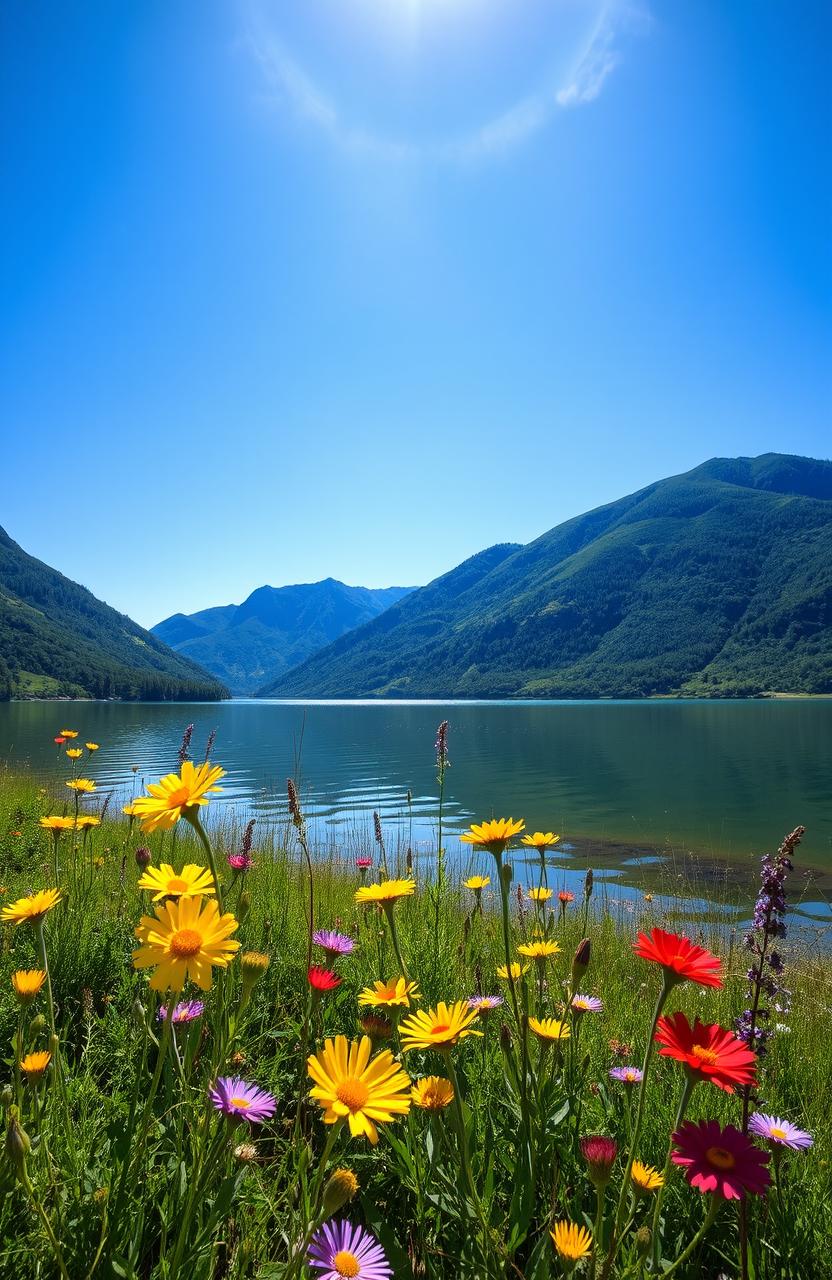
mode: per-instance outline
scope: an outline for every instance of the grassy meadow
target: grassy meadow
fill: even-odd
[[[0,934],[0,1088],[6,1140],[0,1163],[0,1280],[35,1277],[217,1280],[330,1278],[553,1277],[571,1272],[597,1280],[654,1275],[810,1279],[830,1272],[832,1145],[827,1102],[832,1070],[832,970],[828,955],[778,942],[790,1004],[757,1067],[759,1083],[747,1109],[785,1118],[813,1135],[815,1145],[800,1151],[770,1144],[770,1186],[744,1198],[743,1251],[738,1202],[704,1194],[671,1162],[663,1191],[635,1192],[630,1156],[662,1173],[687,1074],[680,1061],[653,1053],[643,1090],[610,1078],[611,1068],[642,1065],[665,968],[633,953],[638,931],[686,932],[646,898],[634,914],[611,915],[598,895],[559,904],[557,871],[540,867],[553,898],[535,903],[504,875],[505,913],[498,866],[510,863],[516,835],[501,856],[478,850],[475,864],[491,881],[479,897],[446,868],[416,869],[371,841],[372,868],[357,869],[354,851],[305,851],[303,815],[253,837],[251,869],[235,871],[226,859],[244,848],[246,823],[227,806],[200,807],[211,855],[186,814],[167,830],[141,831],[141,819],[110,803],[99,824],[53,835],[40,819],[77,813],[102,817],[101,793],[66,789],[76,773],[96,779],[92,752],[73,763],[56,747],[56,771],[48,778],[0,772],[0,908],[41,890],[60,889],[61,899],[36,919],[5,923]],[[141,917],[154,918],[150,892],[137,886],[146,848],[153,867],[215,866],[224,914],[233,916],[240,949],[205,967],[211,989],[152,990],[148,981],[164,967],[134,968],[132,955],[153,942],[134,936]],[[392,1053],[388,1073],[400,1110],[376,1117],[378,1145],[349,1131],[361,1100],[350,1068],[345,1123],[310,1097],[307,1058],[338,1035],[357,1043],[369,1026],[375,1054]],[[745,1006],[749,951],[706,923],[695,923],[688,936],[722,957],[725,985],[668,984],[666,1009],[730,1029]],[[687,1119],[742,1127],[743,1089],[731,1094],[702,1079],[687,1098]],[[250,1123],[239,1105],[219,1106],[209,1093],[221,1079],[257,1086],[274,1104],[262,1123]],[[421,995],[398,1008],[358,1005],[361,991],[404,973]],[[515,962],[519,945],[550,951],[513,982],[498,978],[507,944]],[[378,905],[355,902],[357,889],[412,880],[416,891]],[[310,938],[312,928],[337,930],[356,945],[331,963]],[[426,1093],[434,1109],[419,1106],[391,1073],[403,1069],[411,1082],[434,1076],[451,1082]],[[15,995],[12,973],[47,970],[50,978],[27,1004]],[[591,1135],[614,1140],[612,1167],[589,1163],[580,1142]],[[427,1011],[436,1048],[415,1047],[406,1022],[418,1010]],[[503,997],[500,1007],[472,1018],[461,1002],[478,993]],[[177,1024],[159,1012],[196,999],[205,1005],[198,1017]],[[329,990],[309,985],[311,964],[335,974]],[[602,1009],[580,1013],[571,1002],[576,992],[602,1001]],[[51,1055],[44,1071],[20,1071],[20,1062],[36,1053]],[[529,1018],[560,1029],[549,1040],[531,1031]],[[184,899],[169,895],[157,907],[182,912]],[[194,930],[180,928],[170,945],[184,947]],[[712,1228],[699,1232],[711,1206]]]

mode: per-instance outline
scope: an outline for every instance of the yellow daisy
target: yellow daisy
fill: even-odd
[[[419,1000],[421,996],[415,981],[408,981],[403,976],[386,982],[380,981],[375,981],[372,986],[363,988],[358,997],[358,1004],[371,1007],[396,1006],[409,1007],[411,1000]]]
[[[56,835],[63,831],[74,829],[74,821],[73,817],[53,816],[39,818],[39,823],[42,828],[50,831]]]
[[[207,869],[194,864],[186,864],[178,874],[170,864],[163,863],[158,867],[148,866],[137,882],[139,887],[153,892],[153,901],[157,902],[166,897],[188,897],[214,895],[216,891],[212,873]]]
[[[497,967],[497,976],[504,980],[509,980],[509,977],[516,982],[522,976],[528,973],[530,966],[527,964],[521,964],[517,962],[512,962],[510,972],[505,964]]]
[[[92,815],[83,815],[78,817],[76,824],[76,828],[80,830],[88,829],[100,826],[101,822],[100,817]]]
[[[552,832],[544,833],[539,831],[531,835],[526,835],[522,837],[521,844],[525,846],[534,848],[541,851],[556,844],[560,841],[560,836]]]
[[[528,1028],[541,1040],[547,1042],[556,1042],[570,1038],[571,1032],[568,1023],[552,1018],[539,1019],[534,1017],[528,1017]]]
[[[477,894],[490,885],[490,877],[486,876],[472,876],[464,882],[464,886]]]
[[[553,895],[553,890],[541,887],[534,887],[527,890],[527,896],[529,900],[540,903],[545,902],[551,899]]]
[[[4,921],[16,924],[22,924],[26,923],[35,924],[39,923],[44,917],[61,899],[61,891],[56,888],[36,892],[7,905],[3,909],[1,914]]]
[[[36,1083],[42,1078],[51,1060],[51,1051],[40,1051],[27,1054],[20,1062],[20,1069],[30,1083]]]
[[[634,1159],[631,1171],[631,1178],[635,1189],[638,1193],[649,1194],[659,1190],[664,1184],[664,1177],[657,1169]]]
[[[592,1247],[592,1237],[589,1231],[583,1226],[563,1220],[557,1223],[554,1230],[550,1232],[556,1251],[564,1261],[574,1264],[588,1255]]]
[[[172,773],[161,778],[158,783],[148,785],[148,795],[139,797],[132,802],[132,814],[140,818],[142,831],[170,830],[188,810],[208,804],[208,795],[222,790],[215,785],[226,773],[222,768],[207,761],[196,767],[189,761],[184,761],[180,774]]]
[[[561,949],[557,942],[550,940],[542,940],[524,944],[519,944],[517,948],[519,955],[543,962],[560,953]]]
[[[134,934],[143,945],[132,956],[134,968],[157,968],[150,981],[151,990],[181,992],[188,977],[204,991],[212,986],[212,966],[226,968],[241,944],[230,936],[238,928],[238,922],[230,912],[221,916],[216,902],[212,900],[205,902],[199,897],[183,897],[176,900],[169,900],[156,907],[154,917],[143,916]]]
[[[467,1001],[459,1001],[449,1006],[440,1001],[435,1009],[418,1011],[403,1020],[400,1026],[402,1045],[405,1052],[415,1049],[437,1048],[445,1051],[468,1035],[483,1035],[480,1031],[471,1028],[471,1024],[477,1021],[477,1011],[470,1008]]]
[[[79,778],[66,781],[65,785],[77,793],[89,794],[96,789],[96,783],[92,780],[84,778]]]
[[[137,813],[135,806],[135,802],[134,801],[123,806],[122,812],[129,817],[135,817]]]
[[[485,821],[479,824],[472,824],[470,830],[463,833],[460,837],[461,841],[478,847],[487,849],[496,854],[501,854],[512,837],[524,829],[525,825],[523,820],[515,821],[512,817]]]
[[[407,1113],[410,1108],[410,1080],[387,1048],[371,1058],[372,1043],[369,1037],[363,1035],[359,1041],[349,1042],[344,1035],[326,1040],[322,1052],[308,1057],[308,1073],[314,1084],[309,1096],[323,1109],[323,1121],[329,1125],[346,1119],[352,1136],[366,1136],[374,1147],[378,1141],[377,1123],[389,1123],[398,1115]]]
[[[448,1106],[454,1099],[454,1087],[450,1080],[436,1076],[429,1076],[416,1081],[411,1090],[411,1098],[414,1105],[419,1108],[430,1111],[439,1111]]]
[[[32,970],[18,970],[12,973],[11,982],[18,1000],[22,1004],[29,1004],[35,999],[41,990],[46,979],[45,971],[34,969]]]
[[[67,739],[74,739],[78,737],[78,731],[74,731],[67,729],[62,729],[60,732],[60,736]]]
[[[66,750],[66,754],[68,758],[73,759],[79,759],[83,755],[83,751],[79,748],[71,748]]]
[[[386,907],[391,905],[401,898],[412,895],[415,891],[416,885],[412,879],[392,879],[376,884],[361,887],[355,891],[355,901],[358,905],[373,903]]]
[[[91,754],[99,749],[100,744],[92,742],[86,742],[85,745],[86,748]]]

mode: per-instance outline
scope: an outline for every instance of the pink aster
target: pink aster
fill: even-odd
[[[761,1150],[732,1125],[721,1127],[718,1122],[710,1120],[697,1122],[685,1121],[671,1137],[675,1147],[672,1157],[673,1162],[683,1168],[689,1184],[704,1193],[711,1193],[726,1199],[743,1199],[747,1192],[763,1195],[770,1183],[770,1175],[766,1166],[770,1159],[769,1153]]]
[[[603,1011],[603,1001],[598,997],[580,994],[576,994],[572,997],[571,1006],[576,1013],[597,1013]]]
[[[748,1127],[749,1131],[756,1136],[778,1146],[786,1146],[794,1150],[805,1150],[813,1145],[813,1138],[811,1134],[800,1129],[788,1121],[765,1113],[755,1112],[749,1118]]]
[[[331,961],[339,957],[351,954],[355,947],[355,941],[349,936],[334,930],[316,930],[312,936],[312,941],[326,952],[327,958]]]
[[[276,1100],[271,1094],[237,1077],[219,1077],[213,1087],[209,1088],[209,1097],[216,1109],[229,1118],[247,1120],[251,1123],[260,1123],[272,1116],[276,1107]]]

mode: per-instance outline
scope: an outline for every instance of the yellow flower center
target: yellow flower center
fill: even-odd
[[[786,1131],[779,1127],[772,1127],[770,1130],[770,1137],[774,1139],[783,1140],[786,1138]]]
[[[714,1051],[703,1046],[695,1045],[692,1050],[692,1055],[699,1060],[702,1064],[709,1065],[714,1065],[718,1060],[718,1054]]]
[[[709,1163],[715,1167],[722,1170],[729,1170],[734,1168],[736,1162],[733,1154],[729,1151],[723,1148],[716,1146],[707,1148],[706,1157]]]
[[[347,1077],[337,1086],[336,1096],[352,1113],[356,1113],[365,1105],[369,1097],[369,1087],[361,1080],[354,1077]],[[356,1272],[344,1272],[343,1275],[354,1274],[359,1274]]]
[[[333,1257],[332,1264],[334,1269],[338,1276],[348,1278],[356,1277],[360,1275],[360,1263],[354,1254],[346,1250],[341,1250]]]
[[[190,929],[181,929],[174,933],[170,940],[170,950],[174,956],[180,959],[186,959],[198,954],[202,947],[202,937],[197,931]]]
[[[450,1030],[449,1024],[440,1024],[435,1025],[430,1031],[433,1036],[443,1034]]]
[[[168,893],[182,893],[187,891],[188,887],[188,882],[181,878],[177,877],[172,877],[167,884]]]
[[[251,1105],[248,1099],[237,1097],[232,1097],[230,1100],[230,1105],[238,1109],[246,1109]]]
[[[190,793],[188,786],[183,786],[168,794],[167,801],[168,808],[182,807],[188,804]]]

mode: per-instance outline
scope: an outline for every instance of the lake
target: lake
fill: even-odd
[[[389,850],[411,846],[417,858],[433,856],[437,807],[434,742],[439,720],[451,721],[445,809],[448,854],[472,859],[456,838],[470,821],[493,815],[524,817],[528,830],[556,830],[564,837],[553,864],[564,883],[575,889],[589,863],[625,896],[693,865],[706,879],[727,862],[750,889],[756,858],[800,823],[808,829],[800,854],[800,871],[813,866],[820,874],[806,896],[805,911],[814,918],[829,916],[820,891],[832,884],[832,699],[718,701],[666,700],[631,702],[295,702],[238,700],[220,704],[0,703],[0,759],[52,771],[57,760],[53,737],[64,726],[102,744],[89,770],[102,788],[128,795],[135,778],[150,781],[174,768],[184,725],[194,721],[193,756],[200,760],[209,731],[217,729],[213,758],[228,771],[221,803],[234,803],[264,822],[283,820],[286,777],[296,775],[316,842],[356,848],[371,839],[373,809],[382,815]]]

